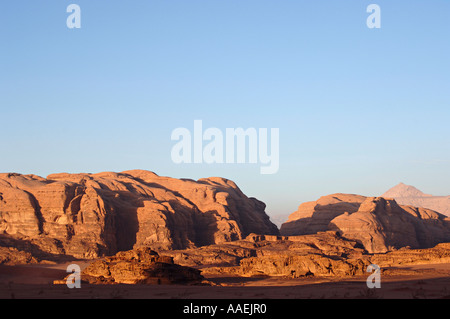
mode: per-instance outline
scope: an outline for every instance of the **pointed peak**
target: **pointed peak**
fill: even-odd
[[[426,194],[419,190],[415,187],[410,185],[407,185],[402,182],[390,189],[381,196],[384,197],[392,198],[401,197],[418,197],[427,196]]]

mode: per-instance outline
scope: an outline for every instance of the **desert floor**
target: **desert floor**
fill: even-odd
[[[45,265],[0,266],[0,299],[9,299],[35,298],[46,299],[101,299],[124,298],[139,299],[143,298],[158,299],[265,299],[348,298],[352,299],[361,298],[409,299],[418,298],[445,298],[450,299],[450,263],[407,266],[383,269],[381,277],[381,288],[368,289],[366,285],[367,276],[340,278],[334,277],[293,279],[269,277],[253,278],[207,276],[207,279],[219,285],[211,286],[155,285],[94,285],[82,284],[80,289],[70,289],[65,285],[52,285],[53,280],[63,278],[67,275],[66,270],[68,263],[63,264]],[[77,261],[82,268],[86,265]]]

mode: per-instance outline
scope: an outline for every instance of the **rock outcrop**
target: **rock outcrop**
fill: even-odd
[[[13,247],[0,247],[0,265],[8,265],[27,264],[31,264],[38,263],[38,260],[30,253],[25,251],[21,251]]]
[[[300,205],[299,210],[291,215],[288,221],[281,226],[281,234],[286,236],[293,235],[312,234],[318,231],[333,230],[338,231],[343,237],[360,242],[369,253],[380,253],[403,247],[420,248],[427,248],[432,247],[439,243],[450,241],[450,219],[443,215],[428,209],[397,205],[396,200],[377,197],[367,197],[356,195],[338,194],[321,197],[318,201]]]
[[[363,273],[365,266],[369,265],[367,253],[358,243],[344,238],[334,231],[329,231],[312,235],[294,236],[271,236],[250,234],[246,239],[232,242],[179,251],[166,251],[161,253],[172,256],[177,264],[200,268],[204,274],[223,274],[243,276],[255,276],[259,275],[288,277],[293,278],[308,276],[350,276]]]
[[[450,196],[435,196],[423,193],[423,192],[412,186],[400,183],[383,194],[382,197],[395,199],[400,205],[406,205],[425,208],[431,209],[447,216],[450,216]]]
[[[432,248],[422,249],[402,249],[393,251],[383,254],[375,254],[370,258],[371,262],[380,266],[381,267],[391,267],[408,265],[431,264],[450,263],[450,243],[441,243]]]
[[[155,249],[182,249],[242,239],[251,233],[278,234],[278,229],[269,219],[264,210],[265,204],[253,198],[248,198],[232,181],[222,178],[209,178],[197,180],[179,179],[159,176],[149,171],[135,170],[119,173],[108,172],[95,174],[50,174],[46,179],[34,175],[0,174],[0,233],[3,237],[0,241],[0,246],[20,247],[24,250],[50,258],[64,255],[80,258],[93,258],[143,246]]]
[[[201,283],[205,280],[198,270],[188,267],[181,266],[174,263],[172,257],[162,256],[148,248],[139,248],[134,250],[119,252],[114,256],[94,261],[81,272],[81,281],[86,283],[95,284],[197,284]],[[67,280],[67,276],[65,280],[58,280],[54,282],[57,284],[65,284]]]
[[[295,278],[310,276],[326,277],[331,276],[335,277],[337,276],[342,277],[358,275],[363,275],[369,263],[368,260],[360,259],[356,259],[340,258],[336,259],[321,255],[314,254],[304,255],[298,255],[294,256],[290,255],[278,254],[280,255],[267,256],[255,258],[249,258],[242,260],[240,265],[237,269],[236,273],[245,276],[255,276],[259,275],[288,277]]]

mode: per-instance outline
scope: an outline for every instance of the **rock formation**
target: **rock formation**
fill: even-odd
[[[383,254],[376,254],[370,257],[371,262],[380,266],[381,267],[391,267],[408,265],[431,264],[450,263],[450,243],[441,243],[432,248],[422,249],[404,249],[396,250]]]
[[[249,258],[242,260],[236,272],[237,274],[245,276],[265,275],[268,276],[279,276],[295,278],[310,276],[321,276],[319,277],[336,276],[343,277],[347,276],[362,275],[370,263],[365,259],[331,258],[326,256],[314,254],[292,256],[292,255],[279,254],[277,255]]]
[[[445,215],[450,217],[450,196],[435,196],[424,193],[412,186],[406,185],[401,183],[396,186],[392,188],[382,195],[382,197],[395,199],[400,205],[408,205],[418,207],[428,208]]]
[[[253,198],[248,198],[232,181],[222,178],[206,178],[197,181],[162,177],[148,171],[135,170],[119,173],[108,172],[96,174],[53,174],[45,179],[34,175],[0,174],[0,235],[0,246],[15,247],[46,258],[69,256],[80,258],[93,258],[143,246],[159,249],[182,249],[242,239],[250,233],[278,234],[278,229],[269,219],[264,210],[265,204]]]
[[[30,253],[25,251],[21,251],[16,248],[12,247],[0,247],[0,265],[8,265],[27,264],[31,264],[38,263],[38,260]]]
[[[316,233],[318,231],[333,230],[338,231],[343,237],[360,242],[369,253],[379,253],[408,246],[412,248],[425,248],[432,247],[438,243],[450,241],[450,219],[443,215],[431,210],[409,206],[400,206],[392,199],[379,198],[344,194],[335,194],[320,198],[318,201],[300,205],[298,211],[292,214],[287,222],[281,226],[281,234],[286,236]]]
[[[204,279],[199,270],[174,264],[172,257],[158,255],[158,253],[148,248],[142,247],[134,250],[119,252],[114,256],[94,261],[81,272],[81,281],[92,284],[196,284],[201,283]],[[66,284],[67,276],[65,280],[58,280],[54,282],[57,284]]]
[[[172,256],[177,264],[193,267],[199,267],[204,274],[224,274],[244,276],[253,276],[257,275],[289,277],[294,278],[306,276],[350,276],[363,273],[365,266],[369,265],[367,253],[357,242],[341,237],[338,232],[330,231],[312,235],[294,236],[271,236],[251,234],[243,240],[178,251],[177,250],[160,252],[163,254]]]

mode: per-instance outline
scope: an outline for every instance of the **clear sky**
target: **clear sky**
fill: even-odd
[[[450,0],[403,1],[325,0],[313,1],[291,0],[70,0],[14,0],[0,3],[0,172],[32,173],[43,176],[57,172],[95,172],[146,169],[161,175],[192,178],[222,176],[234,180],[247,195],[256,197],[266,203],[268,214],[291,213],[302,202],[338,192],[379,195],[400,182],[413,185],[425,192],[450,196]],[[178,127],[193,128],[193,120],[203,120],[203,127],[232,128],[280,128],[280,168],[276,175],[260,175],[260,164],[174,164],[171,159],[171,132]],[[67,7],[72,2],[81,7],[81,29],[70,29],[66,27]],[[373,2],[381,7],[381,29],[368,29],[366,7]]]

